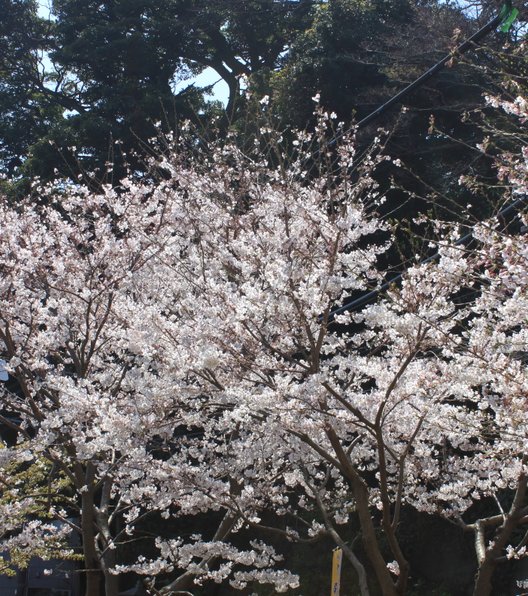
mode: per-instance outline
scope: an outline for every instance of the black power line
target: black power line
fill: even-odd
[[[419,77],[387,101],[350,128],[337,135],[331,140],[329,144],[335,143],[340,138],[352,130],[362,128],[369,124],[394,105],[398,103],[412,91],[420,86],[444,67],[453,57],[463,54],[471,48],[474,44],[482,39],[486,36],[505,20],[510,14],[512,9],[511,0],[507,0],[498,14],[479,30],[446,55],[438,62]]]
[[[403,279],[404,271],[384,283],[378,288],[368,292],[358,298],[351,301],[331,312],[328,316],[328,323],[334,322],[335,317],[349,311],[357,309],[375,300],[379,294],[390,288],[393,284],[398,283]],[[497,213],[496,218],[498,219],[506,216],[511,213],[517,208],[527,203],[528,197],[524,196],[505,207]],[[472,238],[472,233],[469,232],[457,240],[453,245],[458,246],[465,244]],[[437,259],[440,257],[440,253],[438,252],[419,262],[421,266]],[[525,232],[524,227],[520,232]],[[322,315],[319,320],[322,321]]]
[[[327,145],[331,145],[352,130],[362,128],[369,124],[394,105],[398,103],[412,91],[420,86],[444,67],[454,56],[463,54],[492,31],[510,16],[512,9],[511,0],[506,1],[499,13],[474,34],[463,42],[418,78],[352,127],[335,136]],[[393,284],[401,281],[404,273],[400,273],[377,288],[331,312],[328,317],[328,323],[332,323],[336,316],[361,307],[373,301],[382,292],[386,290]],[[527,199],[523,197],[499,211],[497,218],[505,216],[521,205],[525,203]],[[465,243],[471,238],[472,234],[468,233],[458,240],[454,245],[461,245]],[[420,262],[424,264],[432,261],[440,257],[438,252]]]

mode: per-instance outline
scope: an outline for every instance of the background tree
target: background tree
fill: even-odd
[[[358,3],[347,0],[335,0],[320,6],[314,12],[313,26],[295,39],[281,69],[273,74],[271,99],[279,119],[302,126],[312,118],[311,97],[319,93],[322,106],[348,125],[363,118],[432,66],[462,40],[477,30],[481,22],[450,5],[432,3]],[[431,207],[431,189],[436,189],[435,202],[444,218],[467,202],[467,195],[457,182],[459,176],[469,170],[490,173],[489,164],[476,161],[474,152],[468,148],[481,140],[480,128],[462,117],[464,112],[483,107],[483,93],[496,88],[491,71],[476,70],[454,58],[450,64],[404,100],[406,111],[402,114],[396,106],[358,133],[358,141],[367,145],[381,126],[393,131],[387,149],[392,156],[402,160],[407,170],[387,170],[380,174],[380,182],[393,177],[397,183],[425,200],[409,200],[409,196],[396,191],[388,195],[387,210],[399,219]],[[484,50],[479,54],[471,52],[467,61],[478,60],[492,54]],[[501,41],[490,38],[485,41],[496,47]]]
[[[203,91],[190,85],[180,91],[176,91],[177,84],[207,68],[214,68],[228,85],[230,92],[226,113],[233,119],[237,102],[241,101],[239,77],[274,67],[298,28],[304,25],[311,2],[267,2],[203,3],[190,0],[165,0],[156,3],[122,0],[104,5],[66,0],[58,0],[52,4],[52,21],[38,19],[36,2],[6,1],[6,47],[13,56],[5,65],[6,100],[14,107],[23,93],[26,110],[30,99],[34,110],[52,109],[53,120],[39,113],[39,124],[27,139],[27,125],[21,113],[5,109],[5,117],[25,131],[20,137],[5,135],[6,148],[25,161],[25,174],[48,180],[59,174],[75,178],[84,171],[90,171],[100,183],[105,177],[108,162],[113,162],[113,176],[124,176],[124,153],[135,171],[144,171],[144,160],[149,140],[160,132],[155,123],[160,123],[164,132],[176,130],[179,121],[190,118],[207,121],[216,110],[204,101]],[[28,67],[21,71],[20,52],[24,52]],[[7,35],[10,30],[20,31],[20,39]],[[32,29],[39,28],[39,35],[31,34]],[[42,61],[44,50],[49,60]]]
[[[223,117],[237,123],[239,135],[254,136],[254,127],[243,128],[242,121],[253,116],[241,91],[241,77],[248,77],[255,96],[271,95],[271,106],[284,126],[305,127],[312,119],[312,97],[320,91],[322,104],[348,124],[372,110],[450,49],[455,28],[462,36],[474,30],[479,22],[450,6],[399,2],[377,4],[340,0],[319,4],[311,1],[199,2],[192,0],[163,0],[156,3],[122,0],[102,6],[73,0],[56,0],[51,20],[38,18],[35,2],[5,0],[2,73],[3,163],[12,185],[13,175],[51,180],[59,174],[73,179],[87,171],[93,172],[89,183],[96,186],[107,179],[108,162],[113,163],[113,178],[126,175],[125,154],[136,174],[144,174],[149,139],[164,131],[177,130],[179,120],[191,117],[207,128],[220,111],[205,101],[202,89],[175,87],[204,68],[213,68],[229,86],[229,100]],[[404,159],[416,177],[400,176],[400,182],[424,196],[427,186],[416,183],[419,176],[438,189],[439,203],[448,190],[453,197],[459,173],[473,166],[473,155],[448,137],[456,137],[474,145],[479,135],[475,126],[459,124],[462,111],[480,105],[487,78],[456,64],[408,99],[411,111],[401,117],[390,147],[392,155]],[[365,143],[378,125],[394,126],[396,111],[364,132]],[[394,203],[405,202],[402,194],[394,194]],[[432,130],[428,118],[432,115],[436,126]],[[398,172],[384,172],[385,180]],[[435,152],[435,161],[436,167],[428,157]]]
[[[0,173],[12,180],[17,180],[28,156],[29,148],[40,139],[46,136],[50,128],[61,116],[61,107],[56,103],[52,88],[46,88],[45,68],[43,61],[45,52],[51,45],[51,30],[50,25],[36,16],[37,2],[2,0],[0,7],[2,18],[0,25]]]
[[[192,281],[192,291],[176,306],[172,300],[156,311],[166,313],[165,321],[156,316],[159,344],[170,368],[186,374],[237,426],[233,441],[236,450],[238,436],[259,437],[264,424],[271,453],[258,444],[259,462],[251,462],[251,479],[274,477],[276,484],[267,494],[281,493],[280,511],[299,505],[290,488],[304,491],[321,512],[327,529],[339,545],[346,545],[337,528],[354,512],[359,518],[365,552],[382,594],[406,594],[412,571],[399,537],[402,507],[408,506],[453,520],[477,539],[474,594],[492,594],[492,573],[498,563],[524,555],[528,517],[526,462],[524,452],[526,430],[519,417],[524,410],[526,371],[519,353],[526,330],[526,250],[523,236],[513,236],[492,222],[485,222],[474,231],[479,244],[475,251],[456,244],[457,232],[438,222],[440,259],[409,267],[402,284],[377,304],[337,320],[350,326],[337,329],[329,322],[330,305],[338,303],[352,290],[376,280],[376,259],[383,248],[361,244],[362,237],[380,228],[377,218],[366,218],[363,205],[376,200],[376,187],[367,169],[361,169],[356,187],[342,174],[298,186],[297,179],[307,179],[300,165],[284,177],[279,169],[257,177],[251,169],[255,161],[231,149],[225,171],[234,173],[237,185],[200,180],[189,196],[202,196],[198,206],[182,205],[180,230],[186,222],[194,230],[183,254],[179,248],[161,277],[166,281],[172,274],[177,287]],[[502,161],[506,197],[526,192],[526,151]],[[256,516],[246,495],[256,485],[244,479],[240,495],[230,495],[232,507],[248,521]],[[346,554],[362,578],[362,593],[369,593],[363,564],[350,548]],[[340,155],[346,172],[355,161],[350,146],[343,146]],[[507,109],[525,118],[526,104],[520,99]],[[172,167],[179,185],[189,183],[187,171]],[[480,501],[497,504],[493,515],[477,506]],[[327,126],[323,119],[316,128],[321,134]],[[220,154],[209,163],[219,164]],[[240,452],[255,453],[249,446]]]

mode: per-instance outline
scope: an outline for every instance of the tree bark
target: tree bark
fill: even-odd
[[[473,592],[473,596],[490,596],[492,593],[492,579],[496,565],[495,561],[487,558],[480,566],[477,575]]]
[[[104,572],[105,588],[105,596],[118,596],[119,590],[119,577],[110,573],[106,568]]]
[[[486,550],[486,538],[485,534],[486,520],[480,520],[472,525],[475,533],[475,544],[479,566],[474,587],[473,596],[488,596],[492,594],[492,580],[495,569],[501,556],[520,520],[524,515],[524,505],[528,488],[528,475],[522,472],[518,478],[516,492],[510,509],[503,517],[503,523],[495,532],[494,540]],[[524,456],[523,464],[527,463],[528,456]]]
[[[341,466],[343,472],[352,489],[354,496],[362,533],[362,538],[366,553],[372,565],[382,592],[383,596],[400,596],[387,567],[386,563],[380,551],[370,510],[368,488],[351,463],[343,449],[337,435],[329,424],[327,430],[327,435]]]
[[[82,505],[81,520],[82,540],[86,580],[86,596],[102,596],[101,591],[101,572],[95,542],[95,533],[94,502],[93,487],[91,487],[83,493],[81,501]]]
[[[368,489],[361,479],[357,478],[352,481],[352,485],[362,532],[362,536],[365,549],[370,561],[373,566],[378,582],[382,591],[383,596],[397,596],[398,592],[389,572],[384,559],[380,552],[368,501]]]
[[[102,484],[99,506],[95,509],[95,513],[98,531],[96,548],[99,548],[99,559],[104,576],[105,596],[118,596],[119,590],[119,577],[111,573],[111,571],[117,563],[116,551],[113,542],[112,535],[110,527],[111,523],[111,498],[112,480],[107,477]]]

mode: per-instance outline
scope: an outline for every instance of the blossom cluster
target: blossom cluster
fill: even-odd
[[[3,232],[0,241],[0,355],[19,389],[3,392],[4,407],[14,413],[24,461],[47,460],[70,481],[70,507],[77,508],[87,569],[98,564],[107,576],[127,570],[149,575],[178,572],[196,582],[229,580],[238,589],[252,581],[267,582],[284,592],[298,582],[269,545],[253,542],[247,550],[229,543],[231,534],[262,525],[262,511],[273,511],[279,532],[288,539],[313,538],[325,532],[340,541],[338,528],[356,511],[360,517],[368,555],[383,586],[405,581],[409,568],[396,539],[402,505],[453,519],[479,535],[479,562],[519,557],[527,551],[491,517],[484,522],[499,531],[499,539],[487,541],[470,509],[476,501],[526,491],[528,441],[526,348],[528,337],[528,251],[525,239],[487,221],[475,228],[476,249],[454,243],[449,233],[437,239],[438,258],[414,265],[373,305],[332,318],[332,311],[352,294],[381,287],[384,279],[378,260],[390,244],[390,229],[371,208],[381,200],[372,173],[380,156],[356,158],[352,144],[339,148],[335,170],[308,176],[302,149],[293,165],[272,165],[225,144],[198,158],[179,151],[157,162],[159,182],[126,180],[97,194],[76,185],[43,192],[41,203],[0,204]],[[159,558],[120,568],[114,553],[116,544],[139,531],[143,514],[155,511],[166,519],[212,512],[222,520],[214,534],[186,539],[157,538]],[[501,173],[515,194],[526,193],[526,154],[509,159]],[[15,539],[36,546],[54,530],[29,521]],[[380,524],[392,555],[387,562],[368,538]],[[519,497],[502,516],[527,523],[526,503]],[[289,526],[293,519],[305,522],[306,534]],[[124,531],[114,534],[115,518],[122,520]],[[349,556],[360,574],[361,564],[350,551]],[[177,577],[166,590],[181,586]],[[294,147],[307,145],[303,136]]]

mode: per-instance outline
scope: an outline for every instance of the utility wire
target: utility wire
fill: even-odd
[[[369,124],[393,106],[398,103],[412,91],[420,86],[444,67],[453,57],[464,53],[503,22],[510,24],[517,13],[513,13],[511,0],[506,0],[499,13],[474,34],[463,42],[418,78],[353,126],[335,136],[328,142],[327,146],[331,146],[350,131],[360,129]],[[328,323],[333,323],[336,317],[348,311],[357,309],[373,301],[382,292],[388,289],[392,285],[401,281],[403,276],[402,272],[381,285],[379,288],[375,289],[331,312],[328,317]],[[497,215],[498,218],[505,216],[526,202],[526,196],[503,208]],[[468,233],[456,241],[455,245],[461,245],[469,241],[473,234]],[[439,258],[438,252],[424,260],[419,264],[425,264]]]
[[[375,300],[379,294],[389,289],[392,285],[400,282],[403,279],[404,271],[384,283],[378,288],[371,291],[363,295],[356,299],[351,301],[331,312],[328,317],[328,323],[335,322],[335,317],[349,311],[358,309]],[[500,210],[496,216],[497,219],[504,217],[511,213],[517,208],[527,203],[528,197],[523,196]],[[469,232],[457,240],[453,245],[460,246],[472,239],[472,233]],[[418,264],[423,265],[436,260],[440,257],[440,252],[435,253],[422,261]],[[523,226],[521,233],[526,231]],[[319,320],[322,321],[322,315]]]
[[[505,20],[511,14],[512,10],[511,0],[507,0],[498,14],[479,30],[450,52],[418,78],[353,126],[335,136],[328,144],[330,145],[334,143],[349,132],[353,130],[361,129],[376,119],[394,105],[398,103],[412,91],[420,86],[444,67],[453,57],[463,54],[473,46],[477,42],[486,36]]]

